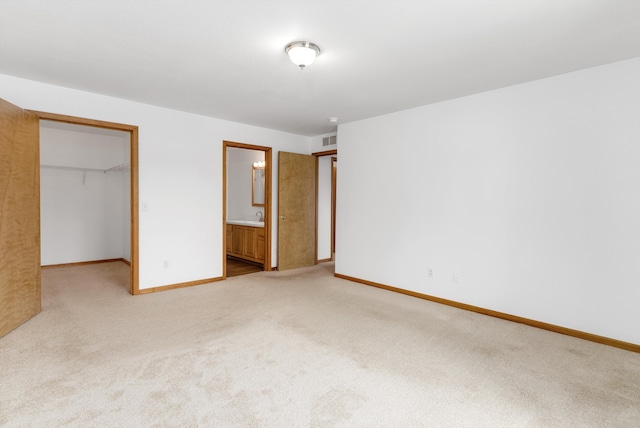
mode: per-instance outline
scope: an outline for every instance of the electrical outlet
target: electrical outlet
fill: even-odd
[[[453,281],[454,283],[458,283],[461,282],[461,276],[459,272],[454,272],[453,275]]]
[[[434,272],[432,267],[428,267],[427,270],[427,274],[428,278],[433,278],[434,276]]]
[[[163,268],[167,269],[169,266],[169,261],[167,260],[163,260],[162,264]]]

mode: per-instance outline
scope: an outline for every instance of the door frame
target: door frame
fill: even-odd
[[[333,262],[335,253],[336,245],[336,217],[337,183],[337,168],[338,160],[337,156],[332,156],[331,161],[331,174],[332,178],[331,187],[331,204],[332,202],[331,211],[331,259]]]
[[[334,260],[335,244],[335,221],[336,203],[335,205],[336,197],[336,176],[334,166],[337,161],[337,149],[313,153],[311,154],[316,157],[316,217],[315,242],[315,256],[316,264]],[[318,202],[319,194],[319,157],[323,157],[326,156],[332,156],[331,161],[331,242],[331,257],[328,259],[318,260],[318,214],[319,206]]]
[[[136,126],[65,115],[31,110],[26,110],[36,115],[39,119],[100,128],[129,132],[130,136],[130,227],[131,234],[130,241],[131,260],[130,267],[130,294],[135,295],[140,294],[139,285],[139,222],[138,203],[139,199],[138,182],[138,127]],[[38,146],[38,153],[41,151]]]
[[[265,258],[263,268],[264,271],[272,271],[271,260],[271,256],[272,250],[271,246],[272,238],[272,173],[272,147],[254,145],[223,140],[222,148],[223,152],[222,185],[222,259],[223,272],[222,279],[227,279],[226,246],[227,180],[227,148],[236,148],[260,151],[264,152],[265,168],[265,196],[264,213],[265,253]]]

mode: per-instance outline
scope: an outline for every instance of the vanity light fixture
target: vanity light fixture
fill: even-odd
[[[285,48],[285,51],[293,63],[300,67],[303,71],[305,67],[313,63],[316,57],[320,55],[320,48],[316,44],[306,41],[297,41],[288,44]]]
[[[262,161],[258,161],[260,162],[254,162],[253,165],[256,168],[264,168],[266,164],[266,162]]]

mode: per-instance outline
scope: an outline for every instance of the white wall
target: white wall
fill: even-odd
[[[122,178],[122,214],[124,221],[122,227],[122,258],[128,261],[131,261],[131,188],[130,169],[125,169],[120,173]],[[123,159],[130,164],[131,155],[130,150],[130,132],[129,137],[126,145],[123,145]]]
[[[118,133],[104,134],[102,130],[95,132],[85,131],[96,129],[42,121],[40,129],[40,163],[48,167],[41,169],[41,263],[47,265],[119,258],[129,259],[130,240],[128,236],[124,239],[125,230],[129,230],[129,213],[122,207],[126,199],[128,207],[129,189],[123,186],[124,172],[79,171],[63,169],[65,167],[76,167],[106,169],[128,161],[128,133]],[[49,166],[59,166],[64,167],[53,169]]]
[[[124,131],[104,130],[100,128],[42,120],[40,128],[40,160],[41,164],[55,165],[86,168],[107,169],[120,164],[129,160],[129,146],[130,134]]]
[[[332,156],[323,156],[318,158],[318,211],[317,224],[318,252],[317,254],[318,260],[330,259],[332,257],[331,250],[331,214],[332,216],[331,204]]]
[[[338,146],[337,137],[336,140],[336,144],[329,145],[325,146],[322,145],[324,137],[337,136],[337,132],[330,133],[312,137],[309,138],[310,150],[311,153],[321,152],[326,151],[333,150],[337,150]]]
[[[139,273],[141,289],[222,276],[223,239],[222,206],[222,141],[226,140],[270,147],[274,148],[274,160],[280,150],[309,154],[309,138],[301,136],[187,113],[8,76],[0,74],[0,96],[10,102],[23,108],[139,126],[139,203],[147,203],[148,211],[140,209],[139,230]],[[277,222],[273,222],[272,261],[277,265]],[[272,218],[276,218],[277,202],[277,184],[274,179],[273,206]],[[273,176],[277,177],[277,165],[274,161]],[[170,262],[168,268],[163,268],[163,260]]]
[[[338,273],[637,344],[640,343],[639,279],[640,275],[640,133],[640,62],[638,58],[340,126],[340,180],[338,188],[336,269]],[[427,278],[427,267],[434,268],[434,278]],[[454,271],[459,274],[459,282],[453,282]]]
[[[123,228],[125,223],[123,216],[123,173],[107,173],[89,171],[85,174],[80,171],[73,171],[42,169],[41,177],[41,264],[48,265],[120,258],[127,258],[124,253]]]
[[[264,207],[256,206],[252,206],[252,166],[254,162],[260,161],[264,161],[264,152],[255,150],[244,149],[229,147],[227,150],[227,220],[257,220],[260,218],[255,214],[260,210],[264,215]]]

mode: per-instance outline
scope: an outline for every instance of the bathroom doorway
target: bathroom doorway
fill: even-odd
[[[223,278],[261,271],[271,271],[271,248],[272,234],[271,227],[272,163],[272,148],[228,141],[223,142]]]

